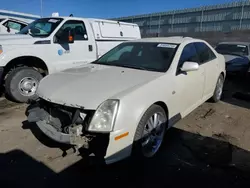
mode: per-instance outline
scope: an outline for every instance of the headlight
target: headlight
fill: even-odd
[[[96,111],[92,119],[88,128],[89,131],[94,132],[111,132],[113,129],[113,125],[114,127],[115,120],[118,110],[119,105],[119,101],[117,100],[107,100],[100,105]]]
[[[2,46],[0,44],[0,55],[3,51]]]

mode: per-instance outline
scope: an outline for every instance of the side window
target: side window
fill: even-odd
[[[200,63],[201,64],[208,62],[216,58],[216,56],[213,52],[205,43],[201,42],[197,42],[196,44],[195,42],[195,46],[199,57]]]
[[[198,63],[198,58],[197,53],[195,47],[193,43],[189,43],[191,44],[188,44],[184,47],[179,60],[178,67],[177,67],[178,69],[176,70],[180,70],[179,69],[183,64],[183,63],[187,61],[196,62]]]
[[[81,21],[74,20],[70,20],[70,21],[65,22],[61,28],[59,30],[56,35],[57,36],[59,36],[62,32],[66,31],[71,30],[73,31],[75,35],[75,39],[74,39],[75,41],[88,40],[87,32],[85,26],[85,24]]]
[[[8,21],[3,25],[10,28],[11,29],[13,29],[19,31],[22,29],[22,24],[17,22],[12,21]]]

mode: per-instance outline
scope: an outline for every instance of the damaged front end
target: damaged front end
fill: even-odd
[[[40,98],[40,99],[31,102],[26,111],[27,120],[31,123],[35,123],[44,134],[55,141],[60,143],[72,145],[76,149],[84,148],[89,150],[96,155],[96,154],[100,155],[105,156],[109,141],[109,134],[107,133],[103,134],[99,133],[88,132],[87,129],[92,118],[95,112],[94,110],[88,110],[81,108],[70,107],[53,103]]]

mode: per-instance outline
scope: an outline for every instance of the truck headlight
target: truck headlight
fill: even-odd
[[[0,44],[0,55],[3,51],[2,46]]]
[[[114,129],[113,128],[118,110],[119,105],[119,101],[118,100],[114,100],[108,99],[110,100],[107,100],[100,105],[96,111],[92,119],[88,128],[88,131],[95,132],[110,132]]]

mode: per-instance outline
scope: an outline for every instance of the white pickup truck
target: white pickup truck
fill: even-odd
[[[14,34],[18,32],[22,29],[28,25],[28,23],[23,21],[12,18],[0,18],[0,34]]]
[[[6,96],[10,99],[17,102],[26,102],[32,98],[36,98],[36,90],[40,80],[47,75],[53,73],[85,64],[94,61],[102,55],[111,49],[124,41],[132,40],[141,38],[140,29],[136,24],[107,20],[70,17],[49,17],[36,20],[21,30],[18,34],[12,35],[0,35],[0,85],[2,86]]]

